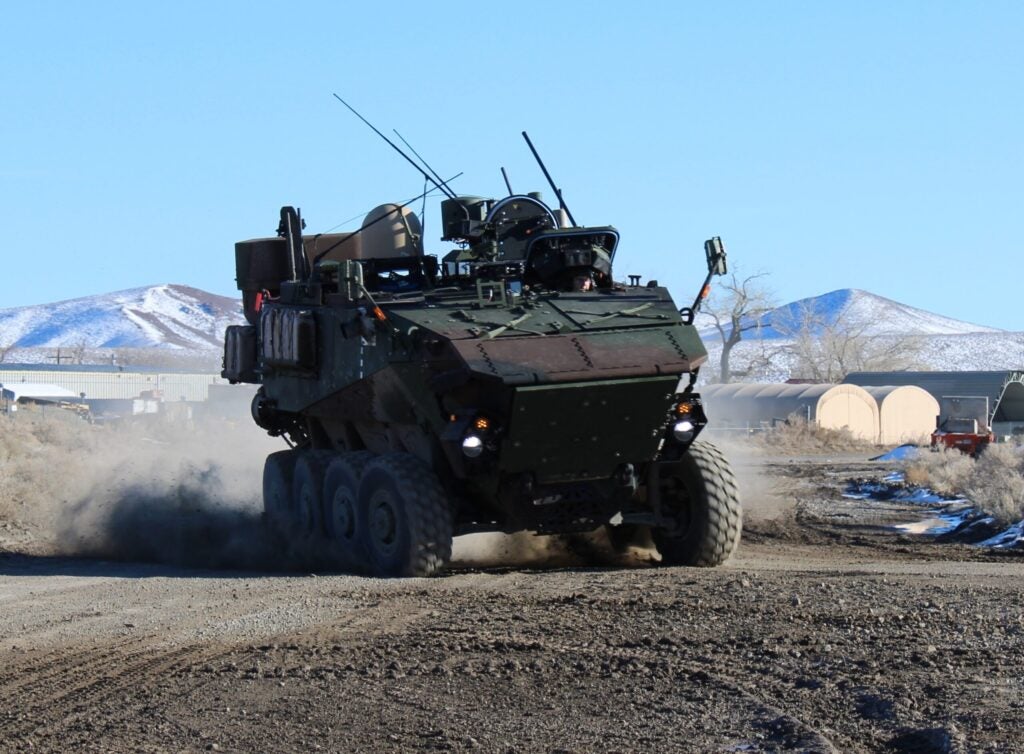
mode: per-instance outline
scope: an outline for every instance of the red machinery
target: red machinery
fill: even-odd
[[[942,448],[955,448],[974,457],[996,439],[989,424],[988,398],[979,396],[943,396],[940,401],[940,413],[937,419],[937,427],[931,436],[931,447],[935,450]]]

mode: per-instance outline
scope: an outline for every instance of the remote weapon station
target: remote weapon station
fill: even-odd
[[[726,253],[718,237],[706,242],[707,278],[693,305],[679,310],[666,289],[630,274],[628,285],[617,281],[612,270],[620,234],[611,226],[578,226],[525,132],[524,136],[559,202],[552,208],[536,192],[495,199],[458,195],[425,163],[421,167],[374,127],[446,197],[441,203],[443,240],[455,246],[441,258],[424,253],[421,223],[406,204],[385,204],[371,211],[354,233],[304,235],[298,211],[282,207],[277,236],[236,243],[237,280],[248,324],[227,328],[223,375],[231,381],[260,384],[251,409],[255,423],[291,446],[266,458],[263,477],[265,519],[292,548],[334,568],[385,576],[430,575],[447,567],[454,535],[489,531],[564,534],[604,528],[618,547],[642,540],[657,547],[663,565],[715,566],[727,560],[740,540],[741,512],[733,473],[715,446],[697,439],[707,421],[694,382],[707,353],[692,322],[713,275],[726,272]]]

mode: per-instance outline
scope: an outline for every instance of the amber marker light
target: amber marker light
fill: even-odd
[[[676,407],[676,413],[681,416],[687,416],[692,412],[692,408],[691,404],[687,403],[679,403]]]
[[[474,426],[479,430],[485,430],[489,429],[489,420],[485,417],[479,417],[474,421]]]

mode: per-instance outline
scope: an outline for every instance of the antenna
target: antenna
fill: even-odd
[[[511,186],[506,170],[502,165],[501,170],[502,175],[510,196],[514,194],[514,192]]]
[[[449,198],[454,198],[455,194],[447,185],[447,184],[416,150],[412,146],[396,129],[391,129],[398,137],[423,164],[430,172],[435,179],[440,182],[442,189]]]
[[[455,193],[440,184],[407,155],[395,144],[357,111],[336,93],[332,93],[334,97],[369,127],[418,171],[423,175],[425,179],[433,183],[450,198],[455,199]]]
[[[548,181],[550,186],[558,198],[560,207],[566,214],[574,227],[579,227],[570,211],[564,201],[561,190],[557,188],[552,178],[526,132],[524,130],[522,134],[541,170]]]

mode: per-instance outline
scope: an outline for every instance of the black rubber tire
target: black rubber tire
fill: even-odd
[[[674,518],[676,529],[655,528],[652,533],[663,564],[711,567],[726,562],[738,546],[742,525],[742,513],[736,481],[728,463],[719,450],[711,443],[700,441],[693,443],[679,461],[661,465],[662,514]]]
[[[453,536],[453,515],[448,497],[436,475],[420,460],[408,454],[392,453],[374,458],[364,468],[359,488],[359,537],[366,550],[368,571],[373,575],[383,577],[429,576],[442,571],[450,562]]]
[[[340,453],[331,460],[324,477],[322,497],[324,530],[327,541],[325,557],[331,566],[342,569],[355,569],[366,562],[366,553],[359,536],[359,485],[363,470],[375,456],[369,451],[353,451]]]
[[[329,451],[313,450],[304,450],[299,453],[292,482],[291,508],[290,508],[295,544],[305,544],[323,538],[322,497],[325,472],[334,454]]]
[[[265,525],[275,534],[286,535],[290,528],[291,492],[297,455],[296,451],[289,449],[270,454],[265,461],[263,473],[263,500]]]

